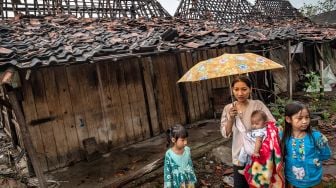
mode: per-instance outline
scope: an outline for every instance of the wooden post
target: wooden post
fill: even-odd
[[[321,87],[323,90],[324,92],[324,88],[323,73],[323,68],[324,64],[322,59],[320,59],[320,75],[321,83]]]
[[[16,148],[17,147],[19,142],[18,141],[18,137],[17,135],[15,126],[12,121],[14,118],[12,113],[13,113],[12,109],[7,108],[8,117],[9,123],[10,132],[11,136],[11,141],[14,148]]]
[[[17,8],[17,2],[15,2],[11,1],[13,13],[14,13],[14,16],[17,16],[18,15]]]
[[[5,122],[4,117],[2,111],[2,109],[5,107],[1,105],[0,106],[0,129],[4,128],[5,126]]]
[[[319,46],[316,44],[315,43],[315,47],[320,58],[319,62],[320,64],[320,76],[321,82],[320,80],[321,85],[320,92],[322,88],[324,92],[324,88],[323,75],[324,61],[326,61],[324,57],[323,58],[322,49],[322,45],[320,50]]]
[[[15,92],[11,86],[6,85],[5,88],[7,95],[8,93],[9,100],[12,105],[13,110],[16,116],[18,122],[20,126],[21,134],[23,140],[24,146],[27,151],[30,158],[36,174],[39,181],[40,186],[39,187],[43,188],[47,188],[47,184],[40,164],[36,155],[36,154],[29,132],[28,127],[24,118],[24,116],[19,104],[17,97]]]
[[[289,99],[292,100],[293,92],[293,86],[292,88],[293,83],[291,82],[293,82],[292,77],[292,61],[290,48],[291,44],[290,40],[288,40],[288,60],[287,64],[288,70],[288,77],[287,86],[287,90],[289,93]]]

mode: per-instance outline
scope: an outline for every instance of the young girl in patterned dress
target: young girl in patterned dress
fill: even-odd
[[[167,147],[169,147],[172,143],[172,147],[167,150],[165,155],[164,164],[164,188],[194,188],[197,181],[196,178],[191,158],[190,149],[187,145],[187,140],[188,134],[185,128],[181,125],[175,125],[167,131]]]
[[[321,183],[322,175],[322,161],[330,158],[331,154],[327,138],[317,130],[312,130],[310,123],[310,114],[308,108],[303,104],[299,102],[293,102],[285,106],[285,126],[282,139],[282,143],[285,166],[285,176],[288,183],[289,183],[289,187],[301,188],[305,188],[317,186]]]

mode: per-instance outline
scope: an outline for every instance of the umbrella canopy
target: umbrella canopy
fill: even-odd
[[[271,60],[259,55],[252,53],[231,54],[227,53],[220,56],[203,61],[200,62],[194,66],[186,73],[184,75],[178,82],[190,82],[203,80],[221,77],[240,74],[244,74],[246,73],[272,69],[283,68],[283,66]]]

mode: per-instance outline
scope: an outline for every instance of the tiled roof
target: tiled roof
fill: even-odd
[[[336,10],[332,10],[334,11],[331,11],[319,14],[312,17],[310,18],[315,22],[321,24],[331,24],[336,25]]]
[[[231,28],[218,28],[216,24],[200,20],[195,21],[184,21],[177,19],[166,19],[156,18],[151,20],[141,19],[136,20],[122,19],[116,20],[80,19],[69,16],[62,15],[54,17],[28,18],[0,21],[0,66],[12,64],[20,68],[27,68],[37,66],[46,66],[60,64],[90,62],[99,57],[106,56],[123,57],[148,53],[156,53],[170,51],[178,51],[199,48],[213,48],[247,43],[289,39],[304,40],[332,40],[336,38],[336,29],[328,28],[319,28],[306,21],[300,21],[294,20],[276,24],[256,23],[245,24],[244,26],[235,26]]]

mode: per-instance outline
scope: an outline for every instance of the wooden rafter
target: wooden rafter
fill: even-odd
[[[17,0],[0,0],[0,17],[3,19],[17,15],[18,13],[26,15],[45,15],[49,14],[53,15],[61,13],[66,14],[70,14],[74,15],[78,17],[85,17],[112,18],[116,18],[125,17],[134,18],[145,17],[149,18],[154,17],[170,17],[169,13],[165,10],[157,0],[37,0],[31,1],[25,0],[21,0],[21,2]]]
[[[255,4],[255,9],[256,9],[260,12],[261,12],[264,17],[270,18],[274,20],[285,19],[291,18],[294,19],[302,16],[297,9],[292,6],[289,1],[285,0],[257,0]]]
[[[215,21],[222,24],[243,23],[250,19],[257,20],[262,19],[261,14],[254,10],[252,6],[248,1],[244,0],[182,0],[174,16],[186,19],[205,19]]]

